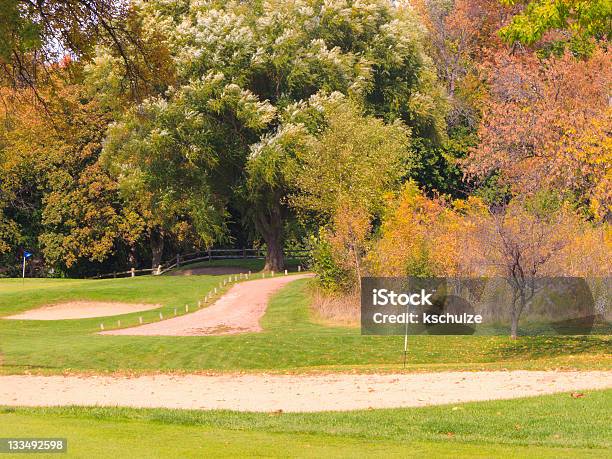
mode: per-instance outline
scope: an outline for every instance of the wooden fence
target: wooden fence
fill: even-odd
[[[127,271],[102,274],[91,277],[91,279],[96,279],[126,277],[133,277],[147,274],[160,275],[169,271],[182,265],[194,263],[200,261],[208,261],[224,259],[261,259],[265,258],[265,250],[252,248],[245,248],[241,249],[209,249],[205,251],[197,251],[185,254],[178,254],[173,258],[162,263],[156,268],[137,269],[133,268]],[[304,259],[308,258],[309,250],[288,250],[284,252],[285,258]]]

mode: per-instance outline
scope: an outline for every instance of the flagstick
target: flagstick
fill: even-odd
[[[406,368],[407,352],[407,338],[408,336],[406,332],[404,339],[404,353],[403,366],[404,370]]]
[[[405,326],[404,346],[404,350],[403,367],[405,369],[406,368],[407,354],[407,348],[408,328],[408,304],[406,309]]]
[[[23,260],[22,277],[22,284],[24,284],[25,280],[25,274],[26,258],[24,254]]]

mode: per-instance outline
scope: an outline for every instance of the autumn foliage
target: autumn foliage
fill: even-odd
[[[265,270],[284,270],[287,248],[309,249],[321,289],[355,296],[365,275],[464,276],[504,276],[520,271],[535,275],[609,275],[610,221],[612,217],[612,62],[609,51],[609,0],[468,0],[241,2],[155,0],[117,3],[95,15],[73,13],[74,6],[53,0],[42,5],[9,8],[0,35],[7,38],[0,48],[0,100],[0,272],[15,276],[24,249],[34,253],[30,275],[86,276],[132,268],[154,268],[181,253],[212,247],[266,248]],[[44,31],[30,28],[42,12],[49,18]]]
[[[546,187],[566,191],[587,202],[596,218],[604,218],[610,210],[610,173],[610,82],[612,78],[612,60],[609,53],[599,49],[590,59],[578,60],[567,54],[542,61],[532,54],[500,54],[489,65],[489,96],[485,104],[478,133],[480,141],[478,146],[473,148],[464,164],[467,175],[483,178],[500,171],[503,181],[509,184],[515,192],[531,193]]]

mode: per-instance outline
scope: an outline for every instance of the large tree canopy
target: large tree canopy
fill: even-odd
[[[147,265],[156,268],[171,256],[212,246],[267,247],[266,269],[283,269],[283,248],[312,248],[313,262],[326,282],[352,290],[364,272],[376,273],[376,260],[423,274],[458,265],[452,259],[463,242],[451,235],[465,232],[463,204],[447,213],[449,203],[477,203],[476,210],[494,209],[541,194],[572,205],[597,230],[572,249],[594,244],[612,216],[610,186],[610,0],[286,0],[0,0],[0,275],[16,273],[23,250],[35,251],[31,272],[43,275],[85,275]],[[397,222],[388,222],[398,204]],[[430,248],[443,247],[439,258]]]
[[[193,209],[207,207],[227,190],[249,184],[234,202],[253,223],[258,233],[268,245],[268,268],[282,269],[283,224],[288,212],[286,198],[288,191],[281,173],[266,176],[267,181],[253,177],[257,168],[248,165],[258,156],[251,154],[252,147],[270,136],[284,135],[280,115],[287,107],[318,94],[323,97],[337,91],[363,105],[364,112],[390,123],[399,121],[411,128],[414,137],[436,141],[444,137],[445,98],[430,60],[423,50],[423,30],[410,8],[394,7],[384,1],[352,2],[343,1],[325,2],[309,0],[292,2],[176,2],[176,8],[168,8],[168,2],[150,2],[144,10],[167,34],[182,85],[141,106],[113,132],[129,131],[133,134],[112,135],[107,149],[116,169],[127,169],[127,163],[135,167],[134,172],[152,182],[163,183],[163,194],[179,189],[167,177],[180,176],[182,181],[197,176],[199,193],[192,193]],[[175,159],[162,168],[150,168],[138,158],[158,150],[161,145]],[[183,113],[181,125],[168,126],[162,117],[150,115],[153,105],[171,113]],[[140,154],[131,139],[144,132],[155,134]],[[227,179],[225,185],[211,187],[212,180]],[[215,160],[199,162],[201,151]],[[151,127],[142,127],[151,119],[157,119]],[[198,96],[193,87],[201,87],[202,96]],[[258,179],[262,186],[253,186]]]

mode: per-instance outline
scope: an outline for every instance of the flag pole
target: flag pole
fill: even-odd
[[[404,370],[406,368],[407,354],[407,348],[408,328],[408,315],[409,307],[408,304],[406,310],[405,325],[404,346],[404,353],[403,366]]]

